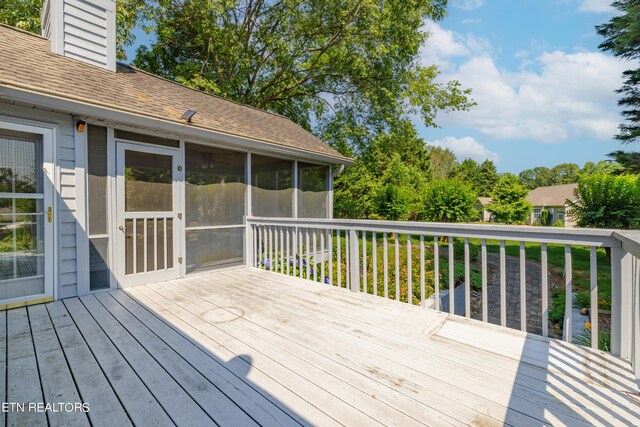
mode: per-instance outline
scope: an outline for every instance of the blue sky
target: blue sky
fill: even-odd
[[[551,166],[565,162],[584,163],[606,159],[606,154],[624,147],[613,139],[621,120],[615,91],[622,83],[621,73],[630,66],[598,50],[597,46],[603,40],[596,34],[594,26],[606,22],[614,12],[610,6],[611,0],[449,0],[448,15],[443,21],[424,23],[431,36],[421,51],[424,65],[438,64],[442,72],[440,78],[443,82],[454,79],[473,90],[472,98],[479,104],[468,112],[443,114],[438,117],[439,128],[426,128],[419,119],[415,120],[421,136],[430,143],[452,149],[460,160],[470,157],[478,161],[488,158],[495,161],[500,172],[516,172],[537,166]],[[137,44],[149,43],[152,37],[137,30]],[[126,50],[130,59],[135,57],[135,45]]]
[[[479,104],[469,112],[454,113],[438,116],[439,129],[427,128],[419,124],[421,136],[431,143],[452,149],[460,159],[470,157],[480,161],[486,158],[494,160],[501,172],[516,172],[537,166],[551,166],[564,162],[586,163],[605,159],[607,153],[623,147],[614,139],[620,119],[615,90],[621,86],[621,72],[630,66],[598,50],[597,46],[602,41],[593,26],[606,22],[614,12],[609,5],[612,0],[450,0],[447,17],[438,23],[428,22],[426,26],[431,36],[423,49],[422,58],[424,64],[436,63],[442,68],[442,81],[457,79],[463,86],[473,88],[472,98]]]

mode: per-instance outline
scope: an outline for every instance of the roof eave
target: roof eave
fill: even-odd
[[[351,158],[333,156],[318,152],[298,149],[266,141],[262,141],[179,122],[175,122],[156,117],[139,114],[61,97],[53,94],[47,94],[23,88],[3,85],[0,82],[0,97],[5,97],[9,99],[64,111],[74,114],[96,117],[109,121],[127,123],[134,126],[141,126],[180,137],[210,140],[220,143],[227,144],[249,151],[253,149],[283,155],[330,164],[336,164],[348,166],[354,164]]]

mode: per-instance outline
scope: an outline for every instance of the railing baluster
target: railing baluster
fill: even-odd
[[[305,262],[306,260],[305,271],[307,280],[311,280],[310,269],[310,248],[309,233],[309,229],[305,227]]]
[[[373,294],[378,297],[378,287],[377,254],[376,240],[377,238],[375,230],[372,234],[372,264],[373,286]]]
[[[367,293],[367,260],[366,231],[362,230],[362,260],[363,264],[362,269],[362,275],[363,279],[362,288],[364,293]]]
[[[298,270],[298,274],[300,278],[304,278],[304,267],[303,263],[304,259],[303,234],[303,229],[299,227],[298,232],[298,263],[299,261]]]
[[[425,305],[425,253],[424,236],[420,234],[420,304],[424,309]]]
[[[408,234],[407,237],[407,290],[408,288],[407,303],[412,304],[413,289],[412,280],[412,272],[411,239],[411,234]]]
[[[388,237],[387,232],[383,232],[383,272],[384,297],[388,299]]]
[[[470,318],[471,313],[470,302],[470,291],[471,287],[470,274],[470,261],[469,242],[469,238],[464,238],[464,250],[465,284],[465,289],[464,287],[465,295],[465,317]]]
[[[283,274],[285,270],[285,264],[286,260],[285,259],[284,238],[284,228],[280,227],[279,233],[280,243],[280,250],[279,254],[280,258],[280,270]]]
[[[328,274],[329,278],[329,284],[333,285],[333,235],[333,231],[331,228],[328,233],[328,237],[329,257],[329,270]]]
[[[487,268],[487,248],[486,239],[482,239],[481,248],[481,259],[482,267],[481,265],[482,285],[482,318],[483,322],[488,322],[488,291]]]
[[[448,255],[449,265],[448,263],[449,271],[449,313],[455,314],[455,294],[454,296],[455,288],[455,274],[454,241],[453,237],[449,236],[448,239]]]
[[[295,226],[292,230],[292,237],[291,235],[292,241],[292,275],[297,278],[297,271],[299,271],[299,269],[296,264],[298,259],[297,256],[297,252],[298,248],[297,243],[298,228]]]
[[[526,293],[526,251],[525,244],[522,240],[520,243],[519,259],[520,257],[520,323],[521,323],[520,327],[521,331],[527,332],[527,309],[526,302],[527,304]]]
[[[349,253],[350,249],[350,231],[345,229],[345,259],[346,263],[345,276],[345,283],[347,289],[351,289],[351,284],[350,263],[351,265]]]
[[[400,301],[400,286],[399,269],[400,265],[399,254],[400,250],[399,243],[399,233],[397,232],[393,235],[395,235],[395,255],[394,253],[395,259],[395,297],[396,301]]]
[[[274,245],[273,238],[273,228],[271,225],[269,228],[269,271],[273,271],[274,262],[273,257],[273,243]]]
[[[290,229],[291,228],[287,227],[285,232],[286,246],[286,260],[285,258],[286,266],[286,275],[290,275],[290,263],[291,265],[290,258]]]
[[[279,259],[279,227],[274,225],[273,229],[274,237],[273,235],[274,241],[274,256],[272,260],[272,262],[274,266],[274,271],[278,273]]]
[[[320,252],[321,278],[321,282],[325,284],[325,234],[326,230],[322,229],[320,231]]]
[[[506,327],[506,254],[505,241],[501,239],[500,244],[500,304],[501,326]]]
[[[542,330],[543,336],[548,337],[548,317],[549,313],[548,302],[548,261],[547,244],[542,242],[541,247],[541,274],[542,296]]]
[[[313,273],[313,281],[317,282],[317,272],[318,268],[317,263],[317,255],[318,257],[317,248],[317,229],[313,229],[312,234],[313,243],[312,246],[313,250],[313,254],[311,258],[313,263],[311,269],[312,267]]]
[[[360,265],[358,230],[352,228],[349,231],[349,251],[348,258],[350,259],[351,267],[349,277],[350,275],[350,287],[349,289],[353,292],[360,292],[360,270],[359,263]]]
[[[599,314],[598,299],[598,288],[597,265],[597,251],[596,247],[592,246],[590,248],[590,291],[591,295],[590,308],[591,334],[591,347],[598,350],[599,344],[599,331],[598,318]]]
[[[565,317],[564,330],[565,340],[571,343],[573,339],[572,334],[572,327],[573,319],[572,312],[573,302],[572,285],[573,287],[572,278],[572,262],[571,245],[565,245],[565,290],[566,294],[565,303]]]
[[[342,287],[342,282],[341,278],[342,276],[341,272],[342,274],[341,253],[341,245],[340,240],[341,230],[337,229],[339,230],[336,230],[336,247],[337,253],[336,251],[337,263],[337,275],[338,287]]]
[[[440,237],[436,235],[434,238],[433,256],[434,260],[434,306],[435,310],[440,311],[440,286],[439,263],[439,245],[438,241]]]
[[[137,219],[134,218],[132,222],[132,226],[133,230],[132,234],[133,236],[133,252],[132,250],[133,260],[132,264],[133,268],[132,273],[135,274],[137,273],[137,223]],[[165,243],[166,241],[166,231],[165,233]],[[167,268],[167,265],[165,261],[165,268]],[[165,248],[165,253],[167,252]]]
[[[257,243],[256,252],[257,260],[256,267],[261,268],[260,261],[261,263],[262,256],[261,258],[262,248],[262,227],[260,226],[256,226],[256,235]]]

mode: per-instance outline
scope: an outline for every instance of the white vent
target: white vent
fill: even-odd
[[[115,0],[44,0],[42,8],[42,27],[43,35],[51,41],[52,51],[58,54],[73,58],[114,71],[116,66],[115,49],[115,35],[116,31],[115,16]]]

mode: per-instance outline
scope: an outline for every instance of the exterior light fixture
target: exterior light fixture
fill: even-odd
[[[78,120],[76,123],[76,130],[80,133],[84,132],[86,126],[86,122],[81,120]]]
[[[190,123],[192,120],[192,118],[196,113],[198,111],[189,109],[181,116],[181,119],[185,120]]]

